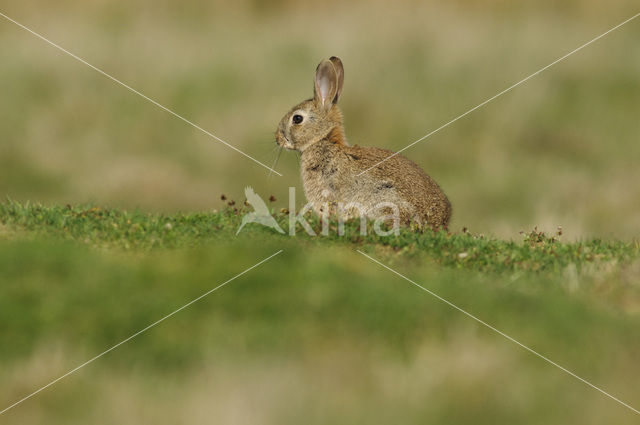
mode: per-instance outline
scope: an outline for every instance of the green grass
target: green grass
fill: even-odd
[[[359,236],[357,223],[348,223],[345,237],[309,237],[299,228],[296,237],[284,236],[252,224],[235,237],[242,210],[227,208],[218,212],[163,215],[92,206],[49,206],[0,203],[0,377],[0,398],[6,406],[279,250],[284,252],[2,416],[2,423],[34,423],[46,418],[48,423],[116,423],[123,418],[141,418],[159,423],[198,422],[200,414],[224,422],[248,403],[261,423],[387,423],[394,420],[406,423],[494,423],[498,422],[633,423],[635,414],[389,272],[354,251],[365,252],[632,405],[640,395],[636,384],[638,375],[640,290],[637,285],[640,248],[637,243],[590,241],[564,243],[560,236],[529,232],[507,242],[466,233],[401,232],[398,237]],[[278,219],[286,229],[286,217],[280,213]]]
[[[640,256],[640,242],[606,241],[599,239],[577,242],[561,243],[561,228],[552,236],[536,229],[516,235],[517,241],[506,241],[475,234],[465,229],[460,234],[428,231],[421,233],[402,228],[398,235],[380,236],[373,231],[373,222],[368,222],[366,235],[361,234],[359,221],[346,222],[344,235],[338,234],[338,222],[330,221],[328,236],[321,236],[322,224],[319,219],[309,214],[306,218],[317,236],[309,236],[299,224],[294,233],[306,244],[338,244],[370,249],[375,246],[386,247],[404,257],[422,256],[448,267],[494,272],[537,271],[560,272],[572,264],[579,271],[586,267],[611,262],[627,263]],[[10,202],[0,205],[0,214],[3,218],[4,232],[9,234],[27,230],[31,235],[44,235],[66,240],[74,240],[96,247],[112,247],[144,251],[157,248],[180,248],[196,246],[213,241],[222,242],[234,240],[243,214],[252,210],[245,207],[226,207],[221,211],[206,213],[155,214],[92,206],[42,206]],[[253,223],[240,236],[241,240],[259,235],[284,241],[289,239],[289,211],[274,212],[275,217],[288,234],[284,236]]]

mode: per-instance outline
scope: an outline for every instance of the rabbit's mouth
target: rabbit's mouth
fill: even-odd
[[[281,146],[285,148],[290,150],[294,150],[295,148],[293,144],[282,132],[278,132],[276,135],[276,143]]]

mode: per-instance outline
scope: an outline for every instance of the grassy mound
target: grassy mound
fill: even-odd
[[[595,240],[570,243],[534,231],[507,242],[469,234],[401,232],[397,237],[360,236],[357,223],[348,223],[345,236],[309,237],[300,228],[295,237],[281,235],[256,225],[249,225],[236,237],[242,210],[195,214],[158,215],[87,206],[44,206],[7,203],[0,205],[0,356],[0,397],[7,406],[278,251],[283,252],[3,415],[6,423],[81,423],[113,423],[134,417],[157,423],[198,422],[206,418],[232,422],[241,410],[260,423],[424,423],[543,423],[633,423],[636,414],[483,326],[356,252],[361,250],[631,405],[638,399],[640,302],[638,244]],[[287,217],[282,213],[276,217],[286,230]]]

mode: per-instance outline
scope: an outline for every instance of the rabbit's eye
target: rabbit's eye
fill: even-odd
[[[298,124],[302,123],[303,119],[303,116],[298,114],[297,114],[292,117],[292,120],[294,124]]]

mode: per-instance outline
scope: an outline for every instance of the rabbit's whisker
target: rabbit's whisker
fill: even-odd
[[[270,179],[273,173],[272,172],[275,167],[276,167],[283,149],[283,147],[282,146],[278,146],[275,148],[279,148],[277,152],[276,157],[269,173],[267,178]]]

